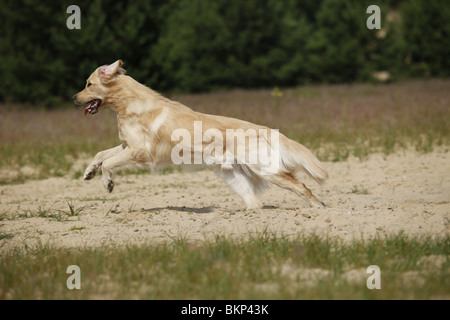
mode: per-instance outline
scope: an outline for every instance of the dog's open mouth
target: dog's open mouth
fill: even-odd
[[[88,106],[86,107],[84,111],[84,115],[89,114],[91,115],[96,113],[98,108],[101,104],[102,101],[99,99],[95,99],[88,102]]]

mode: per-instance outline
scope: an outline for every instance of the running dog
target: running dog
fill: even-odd
[[[218,176],[245,201],[248,209],[262,208],[258,196],[268,185],[272,184],[292,191],[313,206],[320,207],[324,206],[303,183],[299,182],[301,173],[305,173],[321,184],[328,178],[327,172],[317,158],[304,146],[292,140],[275,130],[238,119],[221,116],[199,113],[179,103],[166,98],[130,77],[122,67],[123,62],[119,60],[109,65],[101,66],[94,71],[87,80],[85,89],[72,97],[76,105],[85,105],[84,114],[94,115],[104,108],[108,107],[117,113],[120,145],[97,154],[84,173],[84,180],[91,180],[101,168],[102,182],[108,192],[112,192],[114,187],[112,175],[117,170],[135,166],[150,168],[160,168],[175,164],[186,165],[196,165],[200,163],[211,167]]]

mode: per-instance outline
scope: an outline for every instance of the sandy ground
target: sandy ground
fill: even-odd
[[[345,162],[325,163],[331,177],[324,186],[319,186],[305,175],[305,183],[328,207],[324,209],[311,208],[294,194],[286,190],[273,187],[263,195],[264,209],[247,211],[244,204],[212,171],[178,172],[165,175],[139,175],[117,176],[115,189],[111,195],[105,191],[98,176],[90,182],[66,177],[27,182],[23,184],[0,186],[0,235],[10,235],[0,239],[0,253],[16,247],[31,246],[41,243],[65,247],[95,247],[114,244],[151,243],[179,238],[202,240],[216,235],[241,236],[257,232],[269,231],[280,235],[295,236],[311,233],[351,240],[401,232],[410,235],[448,236],[450,229],[450,152],[445,147],[428,154],[422,154],[411,151],[388,155],[371,155],[368,160],[349,159]],[[68,201],[76,210],[84,208],[78,216],[69,217],[64,213],[69,211]],[[37,217],[39,211],[48,210],[54,217]],[[26,213],[35,217],[24,217]]]

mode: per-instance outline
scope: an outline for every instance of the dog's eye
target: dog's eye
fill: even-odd
[[[87,85],[87,87],[89,87],[93,84],[89,82]]]

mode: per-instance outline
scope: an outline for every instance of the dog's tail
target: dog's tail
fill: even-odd
[[[299,170],[299,169],[306,173],[310,176],[317,182],[321,184],[328,178],[328,174],[326,170],[320,162],[312,153],[312,152],[302,145],[296,142],[286,138],[285,143],[282,143],[282,153],[285,153],[282,156],[282,160],[286,169],[292,172],[296,176]]]

